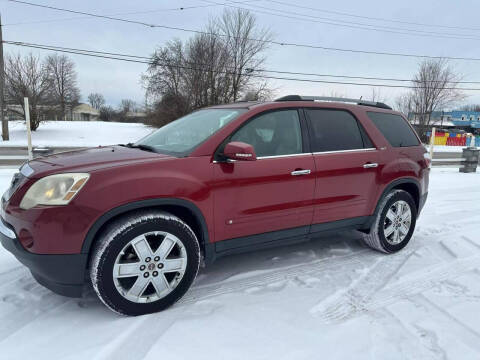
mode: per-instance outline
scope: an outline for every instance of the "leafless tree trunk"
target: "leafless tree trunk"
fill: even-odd
[[[52,94],[51,95],[53,102],[60,107],[60,115],[63,120],[66,120],[66,110],[68,106],[72,107],[79,103],[78,102],[80,98],[80,91],[77,85],[77,75],[74,62],[65,55],[53,54],[55,55],[50,55],[44,60]]]
[[[32,130],[36,130],[41,120],[41,105],[47,104],[51,90],[48,72],[46,68],[39,58],[30,53],[23,57],[20,55],[6,56],[5,69],[5,96],[8,104],[13,105],[22,105],[21,115],[24,115],[23,105],[24,97],[28,97],[29,101],[31,125]]]

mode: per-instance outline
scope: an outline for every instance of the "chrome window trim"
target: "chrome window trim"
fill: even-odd
[[[363,152],[374,151],[378,149],[376,148],[362,148],[360,149],[353,149],[345,150],[329,151],[317,152],[313,152],[313,155],[324,154],[331,154],[340,153],[359,152]]]
[[[375,151],[378,149],[376,148],[364,148],[360,149],[340,150],[337,151],[313,152],[302,153],[292,154],[283,155],[267,156],[258,157],[255,159],[259,160],[272,159],[290,157],[294,157],[308,155],[313,156],[311,155],[332,154],[341,153],[360,152],[364,152]],[[219,161],[215,160],[211,163],[222,163],[222,161]],[[236,160],[231,160],[228,162],[236,162]]]
[[[257,160],[268,159],[281,158],[288,157],[292,157],[308,155],[312,156],[312,153],[308,152],[307,153],[303,153],[289,154],[281,155],[265,156],[257,157]]]

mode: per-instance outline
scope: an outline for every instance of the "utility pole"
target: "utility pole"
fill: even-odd
[[[8,119],[5,118],[5,114],[4,110],[5,106],[4,90],[5,84],[5,70],[4,63],[3,42],[1,16],[0,14],[0,118],[2,125],[2,137],[4,141],[9,141],[9,136]]]

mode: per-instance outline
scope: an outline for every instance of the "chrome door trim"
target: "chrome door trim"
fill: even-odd
[[[314,152],[313,155],[326,154],[344,153],[355,152],[366,152],[378,150],[375,148],[363,148],[361,149],[354,149],[344,150],[330,151],[318,152]]]
[[[311,153],[299,153],[295,154],[278,155],[270,156],[265,156],[257,157],[257,160],[268,159],[280,158],[289,157],[305,156],[307,155],[311,156],[313,154]]]
[[[264,156],[258,157],[255,159],[259,160],[272,159],[281,158],[292,157],[305,156],[309,155],[310,156],[314,155],[327,154],[345,153],[354,152],[366,152],[375,151],[378,149],[376,148],[363,148],[361,149],[340,150],[336,151],[312,152],[282,155]],[[219,161],[215,160],[214,159],[213,163],[219,163]],[[235,163],[235,160],[230,161]]]

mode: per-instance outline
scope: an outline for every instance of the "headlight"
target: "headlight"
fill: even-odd
[[[64,174],[58,174],[44,177],[33,184],[26,193],[21,201],[20,206],[23,209],[29,209],[37,205],[65,205],[69,203],[86,183],[90,175],[86,173],[66,173]]]

